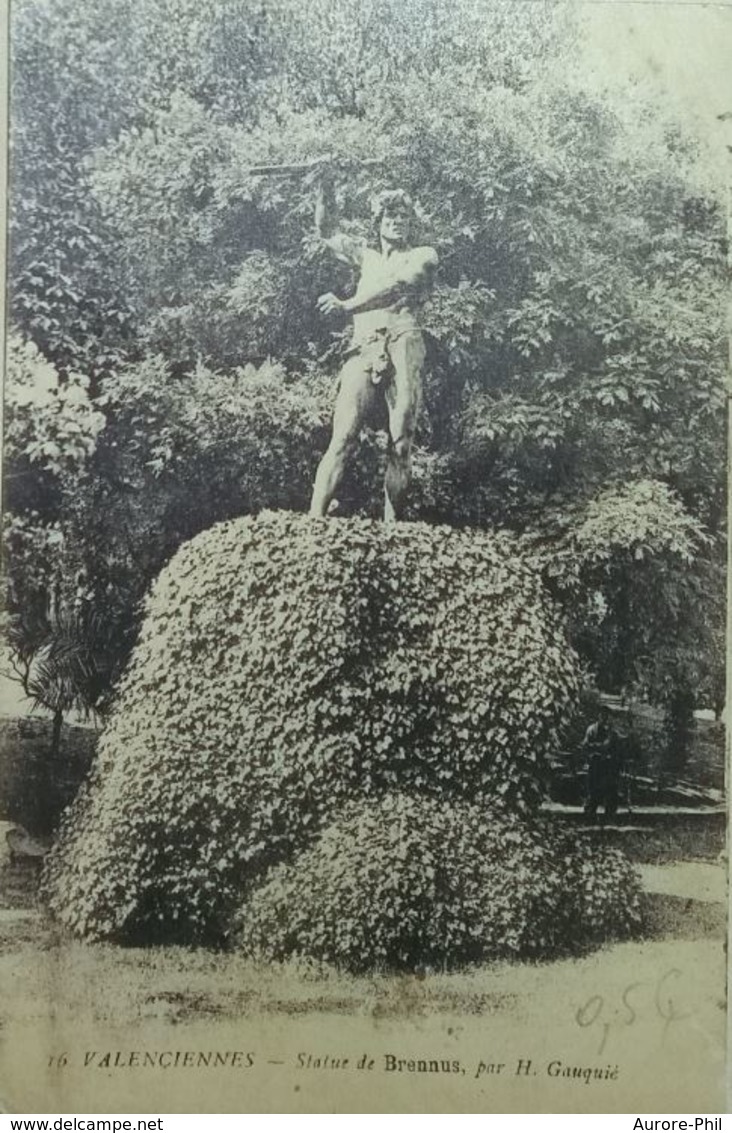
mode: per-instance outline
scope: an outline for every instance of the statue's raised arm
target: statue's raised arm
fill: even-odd
[[[316,192],[315,215],[315,226],[317,235],[338,259],[357,269],[361,266],[366,245],[364,241],[335,230],[337,214],[334,191],[331,179],[325,175],[320,178]]]

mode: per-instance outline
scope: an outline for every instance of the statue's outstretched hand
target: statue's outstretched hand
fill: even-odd
[[[318,298],[317,303],[318,309],[322,314],[329,315],[335,311],[343,309],[345,303],[332,293],[325,293]]]

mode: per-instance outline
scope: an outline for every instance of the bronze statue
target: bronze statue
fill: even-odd
[[[411,450],[421,394],[421,376],[426,351],[418,316],[420,301],[431,284],[438,257],[433,247],[412,245],[410,241],[415,209],[408,194],[401,190],[382,192],[373,205],[380,246],[378,250],[342,233],[329,234],[332,223],[332,194],[321,183],[316,206],[316,226],[319,234],[338,258],[361,270],[356,292],[350,299],[340,299],[330,292],[318,298],[318,309],[325,315],[342,310],[354,316],[352,343],[340,374],[331,441],[316,474],[311,506],[311,515],[326,516],[364,423],[379,397],[384,399],[388,416],[388,443],[385,482],[385,521],[400,518],[411,476]]]

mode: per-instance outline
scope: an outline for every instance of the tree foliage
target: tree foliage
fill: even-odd
[[[606,688],[635,688],[658,699],[680,683],[708,702],[719,682],[724,508],[723,210],[697,177],[703,154],[655,104],[601,95],[584,81],[576,22],[561,6],[404,0],[285,0],[272,9],[252,0],[198,6],[191,0],[19,0],[13,7],[13,112],[10,285],[13,324],[58,376],[54,404],[13,403],[7,501],[14,532],[60,532],[69,553],[55,564],[69,595],[82,568],[90,611],[113,627],[99,646],[97,700],[104,696],[131,646],[145,589],[180,543],[215,521],[268,506],[304,508],[317,455],[326,444],[329,391],[338,369],[347,327],[314,317],[316,295],[354,286],[348,270],[333,263],[312,231],[312,190],[325,156],[334,173],[342,226],[370,237],[369,197],[386,184],[402,184],[419,200],[421,237],[436,245],[443,267],[424,317],[430,352],[411,518],[475,528],[510,527],[542,548],[541,566],[572,612],[575,643]],[[373,514],[383,452],[371,433],[341,499],[343,511]],[[12,551],[10,605],[27,655],[37,638],[23,633],[26,552]],[[260,164],[315,162],[310,178],[253,175]],[[56,581],[35,588],[50,626]],[[80,428],[78,458],[65,428],[71,412]],[[569,580],[571,554],[582,563]]]

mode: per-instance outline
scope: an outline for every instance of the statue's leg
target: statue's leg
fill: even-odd
[[[328,448],[319,465],[315,479],[310,510],[310,515],[325,516],[343,476],[347,461],[355,447],[363,422],[370,410],[375,394],[369,373],[359,354],[346,362],[341,372],[333,419],[332,437]]]
[[[394,368],[394,375],[386,390],[389,424],[385,486],[385,521],[392,522],[401,517],[411,478],[411,449],[421,398],[421,378],[425,355],[423,336],[417,331],[402,334],[390,344],[390,352]]]

